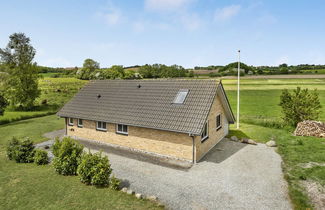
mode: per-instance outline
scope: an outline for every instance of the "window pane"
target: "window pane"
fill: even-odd
[[[83,124],[82,118],[81,120],[80,118],[78,124],[81,125]]]
[[[121,132],[123,131],[122,126],[121,124],[118,124],[118,131]]]
[[[102,122],[102,126],[104,126],[101,128],[106,129],[106,122]]]
[[[185,100],[188,93],[188,90],[180,90],[177,94],[175,98],[173,103],[179,104],[183,104]]]
[[[123,125],[123,132],[127,133],[127,126],[125,125]]]
[[[207,123],[206,123],[203,130],[201,137],[202,138],[206,137],[207,135]]]

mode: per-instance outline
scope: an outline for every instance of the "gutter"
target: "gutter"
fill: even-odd
[[[195,139],[193,134],[189,133],[189,136],[192,137],[192,163],[195,164]]]

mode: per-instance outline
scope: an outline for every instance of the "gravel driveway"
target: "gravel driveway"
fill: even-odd
[[[217,146],[213,148],[203,160],[189,169],[177,169],[163,166],[122,156],[112,153],[106,153],[111,161],[113,172],[118,178],[126,180],[128,187],[137,192],[146,195],[155,195],[169,209],[278,209],[291,209],[287,191],[287,184],[283,178],[281,167],[281,157],[271,148],[267,147],[263,144],[258,144],[257,146],[244,144],[227,140],[222,140]],[[86,146],[91,148],[91,144]]]

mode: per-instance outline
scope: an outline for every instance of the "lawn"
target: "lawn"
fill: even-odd
[[[29,136],[35,142],[39,142],[46,139],[41,134],[51,131],[63,128],[64,124],[63,119],[60,119],[53,115],[0,125],[0,132],[1,136],[0,141],[0,209],[163,209],[156,204],[145,200],[139,200],[134,197],[121,192],[116,191],[106,188],[96,188],[91,186],[87,186],[81,183],[76,176],[65,176],[57,175],[51,165],[41,166],[37,166],[33,164],[18,164],[12,161],[7,160],[4,147],[12,136],[23,137]]]
[[[87,81],[81,80],[74,78],[45,78],[39,80],[39,87],[41,91],[41,96],[35,101],[35,107],[33,111],[19,111],[8,108],[3,116],[0,116],[0,124],[3,124],[19,120],[26,119],[43,116],[55,113],[61,106],[65,103],[82,87],[87,83]]]
[[[281,122],[281,109],[278,105],[280,100],[281,88],[293,89],[298,86],[311,89],[318,88],[321,104],[325,107],[325,79],[272,79],[243,79],[241,89],[241,121],[240,132],[233,127],[229,135],[235,135],[242,137],[250,138],[262,143],[266,142],[274,137],[278,145],[277,152],[281,155],[284,162],[283,167],[284,173],[289,185],[289,193],[295,209],[299,209],[312,208],[312,204],[306,193],[302,185],[304,181],[310,181],[315,182],[325,187],[325,167],[315,165],[309,168],[302,167],[309,163],[316,163],[325,164],[325,139],[310,137],[296,137],[292,135],[293,128],[288,128],[276,129],[273,123],[264,123],[267,122]],[[236,115],[236,80],[222,80],[233,109]],[[320,120],[325,121],[325,113],[321,112]]]

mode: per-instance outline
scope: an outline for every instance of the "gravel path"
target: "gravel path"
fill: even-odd
[[[111,162],[114,174],[119,178],[124,180],[124,182],[129,188],[145,195],[155,195],[169,209],[275,209],[279,210],[284,209],[291,209],[287,191],[287,184],[283,178],[281,167],[281,158],[272,148],[266,147],[263,143],[256,146],[244,144],[227,140],[222,140],[217,146],[213,148],[203,160],[189,169],[176,169],[134,159],[108,152],[104,148],[103,152],[108,155]]]

